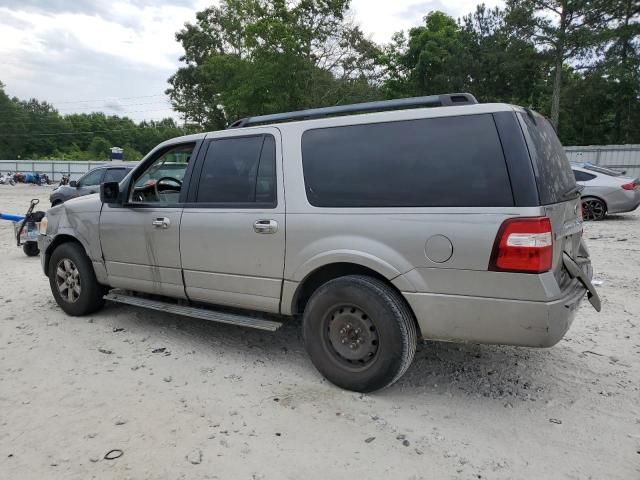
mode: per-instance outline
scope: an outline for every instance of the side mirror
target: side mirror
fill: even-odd
[[[102,203],[111,204],[115,204],[119,202],[120,193],[119,188],[119,182],[107,182],[100,185],[100,198]]]
[[[69,182],[69,186],[75,188],[77,188],[78,184],[77,185],[77,181],[73,180]]]

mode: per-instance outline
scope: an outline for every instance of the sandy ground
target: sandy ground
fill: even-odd
[[[0,477],[10,479],[84,479],[95,478],[168,479],[340,479],[345,478],[454,479],[640,479],[640,238],[638,213],[584,226],[604,302],[599,315],[584,301],[570,334],[554,348],[542,350],[510,347],[427,343],[420,346],[413,366],[395,386],[370,396],[342,391],[323,380],[306,358],[297,324],[287,325],[274,334],[221,325],[112,304],[89,318],[66,317],[54,302],[37,258],[28,258],[13,243],[11,223],[0,221]],[[0,211],[23,213],[33,195],[47,202],[48,187],[0,186]],[[122,457],[106,461],[103,456],[112,449],[122,449]]]

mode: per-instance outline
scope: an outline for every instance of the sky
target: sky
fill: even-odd
[[[0,79],[5,85],[5,93],[22,99],[33,98],[50,102],[62,113],[101,111],[110,114],[125,115],[136,120],[159,119],[175,115],[164,92],[168,85],[167,80],[180,66],[181,45],[175,40],[175,34],[187,22],[195,22],[195,13],[216,2],[207,0],[0,0]],[[426,13],[432,10],[441,10],[456,18],[471,12],[481,0],[352,0],[352,9],[355,20],[369,37],[380,43],[388,42],[394,32],[419,25]],[[484,0],[488,6],[501,5],[501,0]]]

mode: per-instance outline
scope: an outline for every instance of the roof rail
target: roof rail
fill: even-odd
[[[478,104],[476,99],[471,93],[455,93],[388,100],[320,108],[242,118],[232,123],[228,128],[238,128],[275,123],[280,123],[299,120],[305,120],[362,113],[430,107],[452,106]]]

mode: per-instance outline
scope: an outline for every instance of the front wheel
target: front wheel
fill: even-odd
[[[370,392],[390,386],[403,375],[413,360],[417,343],[417,335],[414,318],[407,304],[400,294],[380,280],[367,276],[353,275],[334,279],[321,286],[310,298],[303,315],[303,334],[306,348],[315,366],[329,381],[342,388],[359,392]]]
[[[54,250],[49,263],[49,279],[51,290],[58,305],[68,314],[74,316],[79,316],[92,313],[103,307],[104,303],[103,297],[106,292],[106,288],[98,283],[90,260],[85,253],[83,248],[78,243],[63,243]]]
[[[597,198],[591,197],[586,197],[582,199],[582,208],[583,216],[584,220],[591,221],[596,221],[601,220],[605,217],[606,213],[606,204],[601,200]]]

